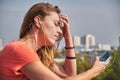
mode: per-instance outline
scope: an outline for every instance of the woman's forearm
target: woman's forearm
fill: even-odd
[[[76,70],[77,72],[76,67],[76,59],[67,59],[66,57],[65,61],[64,68],[67,74],[70,75],[76,75]],[[67,37],[65,37],[65,47],[69,48],[70,47],[74,47],[71,34],[69,32]],[[70,48],[72,49],[66,49],[66,56],[69,57],[75,57],[75,55],[74,48]]]
[[[94,69],[90,68],[92,69],[89,69],[89,70],[74,76],[67,77],[65,80],[90,80],[98,75],[98,72]]]

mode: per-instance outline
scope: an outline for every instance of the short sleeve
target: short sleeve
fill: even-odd
[[[18,45],[20,46],[15,47],[11,56],[12,56],[12,62],[11,60],[12,64],[13,65],[11,65],[14,70],[15,68],[16,74],[17,72],[17,71],[21,69],[24,65],[28,64],[28,63],[40,60],[36,52],[31,48],[27,46],[23,45]]]

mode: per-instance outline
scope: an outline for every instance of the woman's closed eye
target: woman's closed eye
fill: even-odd
[[[55,26],[60,26],[61,24],[61,22],[59,21],[54,21]]]
[[[63,30],[64,23],[60,21],[54,21],[54,23],[56,27],[60,27],[61,30]]]

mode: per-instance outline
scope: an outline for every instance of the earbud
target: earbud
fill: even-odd
[[[39,25],[41,25],[41,23],[42,22],[38,21]]]
[[[41,22],[39,21],[38,20],[39,28],[41,27]]]
[[[41,28],[43,32],[43,27],[40,21],[39,22],[39,29],[41,26]]]

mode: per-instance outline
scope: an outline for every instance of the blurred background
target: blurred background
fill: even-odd
[[[51,4],[59,6],[62,12],[63,13],[68,15],[71,27],[71,32],[73,36],[73,42],[74,42],[77,59],[77,63],[78,73],[85,71],[91,67],[91,63],[94,56],[97,55],[105,50],[108,50],[113,58],[111,62],[111,66],[102,74],[94,79],[92,80],[119,80],[120,78],[120,51],[119,53],[120,49],[120,0],[0,0],[0,47],[4,47],[6,43],[7,43],[12,40],[15,40],[19,38],[19,31],[25,14],[31,6],[37,3],[42,2],[47,2]],[[63,63],[64,63],[63,58],[65,54],[64,46],[64,41],[63,39],[60,45],[60,49],[58,53],[56,50],[55,60],[60,62]]]

